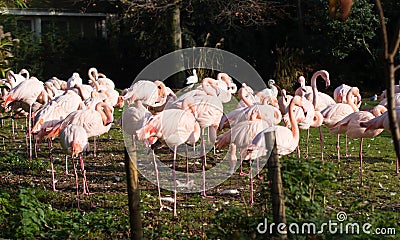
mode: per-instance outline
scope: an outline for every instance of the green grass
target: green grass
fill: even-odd
[[[90,189],[94,193],[89,197],[81,196],[81,208],[85,211],[78,211],[75,193],[75,179],[64,174],[64,156],[56,140],[54,153],[58,193],[51,190],[47,143],[40,143],[39,157],[31,162],[25,156],[25,139],[21,127],[25,120],[18,120],[19,131],[15,141],[7,137],[1,147],[3,152],[0,157],[0,237],[5,238],[104,239],[125,239],[129,237],[129,215],[126,190],[122,133],[119,127],[113,126],[110,132],[111,140],[101,137],[99,156],[96,160],[91,154],[84,157]],[[397,236],[384,236],[396,239],[400,231],[400,206],[399,177],[395,172],[395,158],[390,133],[386,131],[373,139],[364,139],[364,187],[359,186],[359,140],[349,139],[349,157],[342,156],[340,166],[337,161],[336,148],[336,137],[332,135],[323,126],[325,165],[320,158],[318,129],[311,129],[309,158],[297,158],[297,152],[281,158],[287,220],[291,223],[313,222],[321,224],[330,220],[335,221],[337,212],[344,211],[348,216],[347,222],[371,223],[373,229],[380,227],[392,227],[397,229]],[[160,211],[157,196],[157,188],[141,176],[141,207],[144,235],[145,239],[265,239],[269,236],[257,233],[257,227],[265,218],[272,223],[272,209],[266,168],[261,173],[265,180],[255,179],[255,205],[249,205],[249,179],[236,173],[217,188],[207,192],[215,197],[211,199],[203,198],[198,194],[178,194],[178,217],[174,218],[173,213],[167,210]],[[315,236],[305,235],[289,235],[290,239],[334,239],[341,238],[350,239],[383,238],[378,235],[333,235],[327,232]],[[240,194],[231,196],[219,195],[218,192],[224,189],[237,189]],[[1,131],[1,135],[10,136],[10,122],[8,119]],[[306,132],[301,130],[300,148],[304,148]],[[171,155],[165,151],[159,154],[160,159],[171,160]],[[341,154],[345,152],[344,137],[340,137]],[[162,196],[172,196],[172,192],[163,190]],[[181,157],[177,166],[184,167],[184,161]],[[90,200],[95,203],[96,208],[90,208]],[[244,163],[245,171],[248,171],[248,163]],[[122,113],[116,110],[116,118]],[[73,171],[71,161],[68,170]]]

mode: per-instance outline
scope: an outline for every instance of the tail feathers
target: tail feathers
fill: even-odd
[[[10,103],[15,101],[16,99],[17,98],[13,98],[11,94],[8,94],[4,96],[3,108],[4,107],[5,107]]]
[[[60,133],[61,129],[61,125],[57,125],[51,129],[49,133],[45,135],[45,138],[47,139],[51,138],[49,139],[55,139]]]
[[[227,147],[231,142],[231,131],[229,131],[221,135],[217,138],[216,143],[215,145],[217,149],[221,149]]]

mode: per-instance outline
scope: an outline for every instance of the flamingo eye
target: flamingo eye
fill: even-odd
[[[161,89],[161,86],[158,86],[158,89]]]

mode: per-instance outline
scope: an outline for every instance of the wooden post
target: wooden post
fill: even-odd
[[[142,239],[143,237],[141,217],[140,210],[140,195],[138,173],[137,168],[136,149],[133,149],[133,154],[131,159],[125,146],[125,165],[127,180],[128,202],[130,217],[131,239]]]
[[[269,178],[272,203],[273,219],[274,225],[271,224],[272,231],[274,235],[279,234],[281,239],[287,239],[287,231],[285,210],[284,197],[282,182],[281,174],[281,170],[279,162],[279,156],[277,150],[275,139],[275,131],[265,133],[266,150],[272,150],[270,157],[268,161],[268,174]]]

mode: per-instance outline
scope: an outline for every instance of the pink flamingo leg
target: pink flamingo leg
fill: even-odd
[[[306,146],[306,153],[305,158],[308,158],[309,146],[309,140],[310,134],[310,130],[308,127],[307,131]]]
[[[320,148],[321,156],[322,164],[324,164],[324,160],[323,147],[323,139],[322,130],[320,126],[319,128],[319,132]]]
[[[68,175],[69,175],[68,168],[68,157],[69,156],[65,155],[65,174]]]
[[[340,143],[339,142],[340,138],[340,134],[338,134],[337,137],[337,147],[336,145],[337,151],[338,163],[340,163]]]
[[[363,161],[362,156],[362,152],[363,138],[361,138],[360,141],[360,151],[359,155],[360,161],[360,186],[363,186],[363,180],[362,171]]]
[[[396,159],[396,174],[399,174],[399,161],[400,161],[397,157]]]
[[[75,159],[73,156],[72,158],[74,170],[76,181],[75,180],[76,186],[76,195],[78,207],[79,210],[81,210],[80,207],[79,190],[79,184],[77,170],[76,166]]]
[[[253,181],[252,166],[252,160],[250,160],[249,165],[250,165],[249,169],[250,168],[249,172],[250,184],[250,203],[251,205],[254,204],[253,193]]]
[[[83,194],[88,195],[89,195],[90,192],[89,191],[86,178],[86,171],[85,169],[83,160],[82,155],[80,155],[79,160],[80,160],[81,170],[83,177],[82,184],[83,182]]]
[[[189,161],[188,156],[188,147],[189,146],[185,145],[185,149],[186,163],[186,184],[188,184],[189,180],[189,164],[188,159]]]
[[[177,146],[174,146],[173,168],[173,173],[174,189],[174,217],[178,216],[177,215],[176,205],[177,199],[176,180],[176,156]]]
[[[32,160],[32,139],[31,126],[32,110],[32,105],[30,105],[29,112],[28,126],[29,142],[29,156],[31,162]]]
[[[93,156],[96,157],[97,157],[96,152],[96,136],[94,136],[94,149]]]
[[[52,150],[52,144],[50,138],[48,142],[49,150],[49,157],[51,166],[52,182],[52,187],[53,191],[55,191],[56,193],[57,189],[55,187],[55,174],[53,161]]]
[[[301,152],[299,144],[296,148],[297,150],[297,155],[299,159],[301,156]]]
[[[242,165],[243,161],[242,156],[242,154],[240,154],[240,165],[241,163],[240,168],[240,174],[239,172],[240,176],[246,176],[247,175],[244,171],[243,173]]]
[[[164,207],[164,205],[162,203],[161,197],[161,193],[159,179],[159,174],[157,165],[156,161],[155,154],[154,150],[152,150],[153,156],[154,168],[155,166],[156,179],[158,192],[158,196],[160,205],[160,209],[161,211]]]
[[[345,135],[345,146],[346,150],[345,155],[347,158],[349,156],[348,151],[348,137],[349,136]]]

